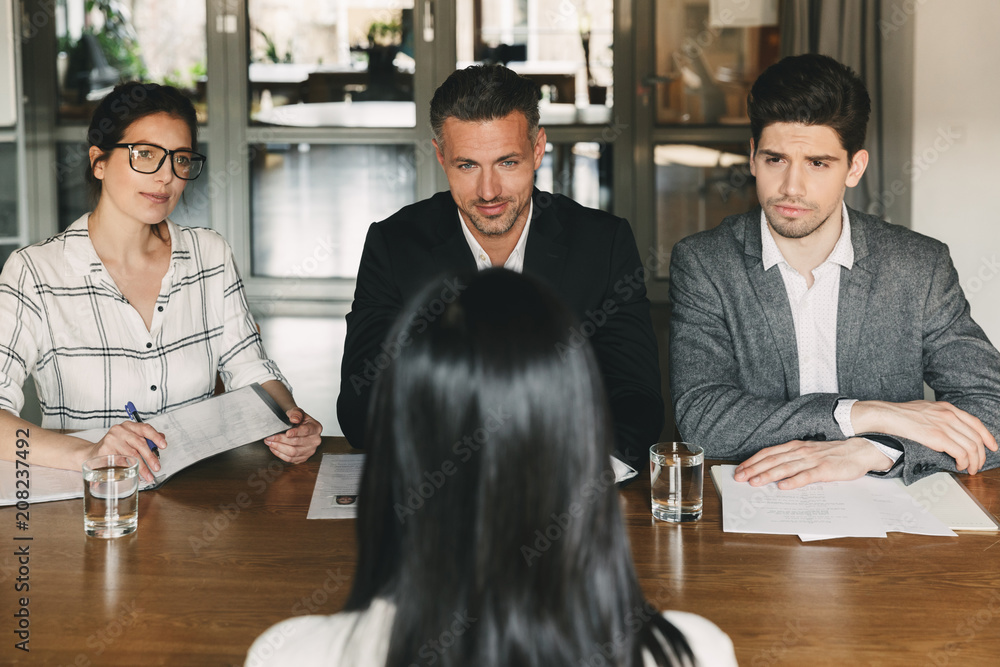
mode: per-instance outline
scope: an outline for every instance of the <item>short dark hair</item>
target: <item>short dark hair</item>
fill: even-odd
[[[100,197],[102,187],[101,180],[94,177],[93,168],[99,161],[107,160],[114,145],[120,143],[131,124],[146,116],[158,113],[167,113],[187,123],[191,136],[191,149],[197,151],[197,117],[193,103],[178,90],[171,86],[133,81],[120,84],[101,100],[94,112],[87,134],[88,146],[96,146],[103,152],[99,157],[87,163],[85,177],[92,204],[96,205]]]
[[[504,118],[514,111],[522,112],[527,120],[529,137],[533,142],[537,135],[539,127],[539,88],[536,83],[501,65],[474,65],[452,73],[436,90],[431,102],[430,121],[435,140],[442,146],[442,129],[446,119],[451,117],[461,121],[488,121]]]
[[[642,648],[650,651],[657,665],[690,664],[690,650],[682,634],[645,600],[637,581],[610,463],[613,433],[597,360],[588,343],[574,338],[579,325],[566,306],[544,285],[528,277],[499,268],[430,284],[407,305],[388,338],[400,352],[376,381],[369,417],[366,460],[358,502],[358,569],[345,610],[366,610],[377,597],[395,604],[386,665],[410,664],[424,643],[463,610],[477,620],[440,659],[442,667],[476,664],[533,666],[583,664],[596,646],[612,643],[621,653],[608,659],[616,665],[640,667]],[[557,517],[559,536],[539,550],[531,548]],[[638,608],[649,614],[640,628],[627,624]]]
[[[804,54],[785,58],[765,70],[753,85],[747,99],[748,110],[755,147],[759,145],[762,132],[768,125],[781,122],[828,126],[836,132],[850,159],[863,148],[871,107],[870,98],[863,82],[851,68],[827,56],[816,54]]]

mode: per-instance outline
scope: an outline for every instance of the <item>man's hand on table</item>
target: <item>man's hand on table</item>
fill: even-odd
[[[747,481],[751,486],[762,486],[776,481],[778,488],[785,490],[798,488],[814,482],[833,481],[845,481],[860,478],[870,471],[882,471],[890,468],[893,462],[870,442],[862,438],[851,438],[841,441],[805,441],[797,440],[763,449],[736,467],[734,479],[739,482]]]
[[[852,406],[851,419],[856,433],[885,433],[903,437],[950,456],[956,461],[956,469],[973,474],[981,470],[986,458],[985,450],[997,451],[998,447],[996,440],[978,418],[947,402],[919,400],[901,403],[895,403],[883,401],[859,401]]]

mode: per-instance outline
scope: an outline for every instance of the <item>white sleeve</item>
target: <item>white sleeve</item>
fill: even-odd
[[[292,392],[291,387],[274,362],[267,356],[255,323],[249,310],[241,277],[236,267],[230,247],[225,243],[224,280],[224,324],[220,362],[220,374],[228,390],[241,388],[255,382],[262,383],[271,380],[279,380]]]
[[[688,643],[697,662],[702,665],[717,667],[737,667],[737,662],[732,641],[720,628],[711,621],[696,614],[679,611],[664,611],[663,616],[683,634]]]
[[[14,252],[4,265],[0,278],[0,407],[18,415],[24,404],[23,385],[29,373],[34,366],[39,354],[38,331],[42,323],[42,308],[34,301],[35,287],[31,275],[22,258]]]

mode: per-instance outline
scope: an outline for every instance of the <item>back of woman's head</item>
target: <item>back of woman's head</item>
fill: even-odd
[[[359,567],[348,608],[361,609],[375,597],[389,597],[397,607],[388,664],[410,664],[429,640],[447,632],[454,635],[449,649],[434,653],[440,665],[531,665],[578,664],[614,636],[625,636],[622,655],[606,664],[631,664],[639,639],[625,628],[625,616],[636,603],[643,604],[632,566],[609,462],[611,435],[598,366],[572,315],[546,288],[526,277],[504,270],[491,270],[473,276],[443,281],[424,290],[395,325],[382,349],[392,359],[377,381],[369,426],[368,458],[359,503]]]
[[[85,178],[92,203],[96,204],[101,192],[101,181],[93,175],[94,162],[106,159],[115,146],[121,143],[129,127],[142,118],[157,113],[165,113],[175,117],[187,124],[191,137],[190,150],[197,151],[197,116],[192,102],[173,86],[134,81],[119,84],[103,98],[95,110],[87,134],[88,145],[98,147],[102,152],[97,161],[88,161]]]

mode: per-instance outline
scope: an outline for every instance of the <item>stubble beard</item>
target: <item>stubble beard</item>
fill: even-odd
[[[794,202],[782,197],[768,200],[764,207],[765,217],[770,227],[781,237],[791,239],[800,239],[809,236],[821,227],[831,216],[832,212],[824,214],[817,210],[817,206],[810,202]],[[769,212],[777,205],[794,206],[803,206],[812,210],[812,214],[806,217],[787,221],[776,213]]]
[[[525,208],[516,209],[512,206],[508,206],[507,210],[501,215],[494,217],[485,217],[475,213],[475,206],[507,202],[511,204],[516,202],[512,199],[496,199],[489,202],[480,200],[467,207],[467,214],[472,224],[480,234],[489,237],[499,237],[509,232],[513,227]]]

